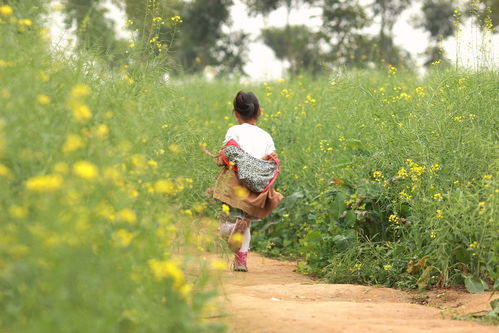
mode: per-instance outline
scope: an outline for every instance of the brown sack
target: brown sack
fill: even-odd
[[[263,218],[269,215],[277,206],[283,198],[283,195],[279,193],[272,187],[265,191],[260,193],[251,192],[239,179],[234,171],[229,169],[228,167],[224,167],[217,176],[213,189],[213,198],[221,201],[232,207],[240,209],[249,215],[258,218]]]

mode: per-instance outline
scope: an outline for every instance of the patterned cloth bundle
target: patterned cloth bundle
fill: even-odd
[[[263,160],[250,155],[237,145],[232,145],[230,144],[223,147],[222,152],[221,152],[225,162],[229,162],[230,163],[229,167],[233,167],[234,170],[237,171],[238,177],[252,192],[260,193],[266,191],[274,182],[279,172],[279,165],[277,159]]]

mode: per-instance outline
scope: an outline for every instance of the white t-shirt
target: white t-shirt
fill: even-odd
[[[233,139],[239,144],[242,149],[251,155],[259,159],[269,154],[275,152],[275,146],[272,137],[264,130],[254,125],[244,123],[239,125],[235,125],[229,128],[225,137],[224,144]]]

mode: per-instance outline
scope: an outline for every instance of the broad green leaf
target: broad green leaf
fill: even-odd
[[[487,284],[480,278],[476,276],[470,275],[464,275],[464,278],[465,286],[468,291],[468,292],[476,294],[476,293],[480,293],[484,292],[487,288]]]

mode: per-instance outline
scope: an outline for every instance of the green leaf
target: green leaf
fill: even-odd
[[[486,282],[485,282],[480,278],[476,276],[470,275],[465,275],[463,276],[464,278],[465,286],[468,291],[469,292],[475,294],[484,292],[488,288]]]
[[[419,289],[423,289],[427,287],[428,285],[429,280],[431,277],[431,271],[433,270],[433,266],[429,266],[425,268],[425,269],[422,273],[417,282],[418,287]]]
[[[356,220],[356,216],[354,212],[352,210],[348,210],[345,215],[344,218],[344,225],[348,227],[352,227],[354,224]]]

